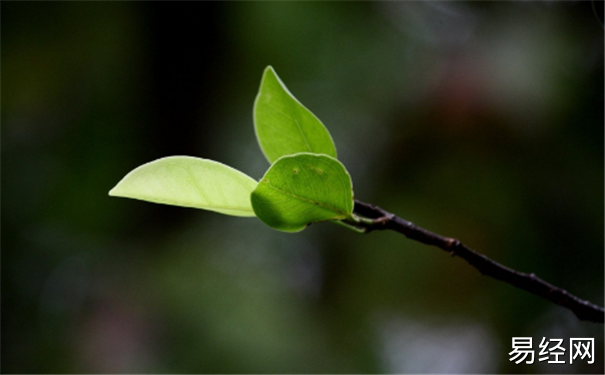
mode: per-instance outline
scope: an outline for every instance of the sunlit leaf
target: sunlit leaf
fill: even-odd
[[[329,156],[306,153],[301,153],[279,158],[270,168],[251,195],[252,205],[258,218],[271,227],[288,232],[296,232],[305,228],[308,224],[320,221],[345,219],[351,216],[353,209],[353,195],[351,178],[343,165],[337,160]]]
[[[259,92],[254,105],[254,121],[257,138],[263,152],[270,163],[283,156],[303,152],[318,153],[336,157],[336,148],[328,131],[318,118],[306,108],[291,94],[270,65],[264,71]]]
[[[112,196],[130,198],[157,203],[204,209],[235,216],[255,216],[250,203],[250,194],[255,189],[257,182],[245,174],[223,164],[205,159],[183,156],[174,156],[160,159],[143,165],[135,169],[128,174],[108,193]]]

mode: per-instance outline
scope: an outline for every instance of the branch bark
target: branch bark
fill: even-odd
[[[605,310],[601,307],[579,298],[569,293],[565,290],[552,285],[542,280],[532,273],[528,274],[519,272],[504,266],[473,250],[456,239],[446,237],[433,233],[376,206],[356,200],[354,213],[366,217],[357,222],[349,222],[349,224],[364,232],[368,232],[376,230],[392,230],[402,234],[408,238],[428,245],[435,246],[449,253],[453,256],[459,256],[484,275],[489,276],[546,299],[572,311],[579,319],[603,324],[605,320]]]

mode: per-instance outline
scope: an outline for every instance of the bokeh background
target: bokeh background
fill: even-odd
[[[499,373],[603,373],[603,325],[579,322],[572,313],[537,297],[481,275],[463,261],[389,232],[360,235],[331,224],[314,225],[296,235],[275,232],[256,220],[228,217],[208,212],[107,197],[107,193],[131,168],[168,155],[190,155],[219,160],[259,179],[268,167],[253,135],[252,106],[264,67],[272,64],[293,93],[325,123],[335,139],[340,158],[352,174],[357,198],[383,207],[437,233],[455,237],[507,266],[537,275],[597,304],[604,305],[603,29],[590,2],[319,2],[99,3],[2,3],[2,371],[10,373],[403,373],[410,372]],[[532,336],[536,350],[542,337],[557,338],[595,337],[596,363],[515,365],[508,361],[512,337]]]

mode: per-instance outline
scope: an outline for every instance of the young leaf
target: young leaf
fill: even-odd
[[[251,197],[252,205],[258,218],[268,225],[276,229],[288,232],[296,232],[305,228],[308,224],[320,221],[345,219],[352,215],[353,207],[353,195],[351,178],[343,165],[337,160],[329,156],[309,153],[300,153],[279,158],[270,168],[254,190]]]
[[[257,139],[266,158],[272,163],[282,156],[304,152],[325,154],[336,158],[336,148],[328,131],[318,118],[300,103],[288,90],[270,65],[265,70],[261,81],[261,85],[254,106],[253,115]]]
[[[132,198],[157,203],[204,209],[234,216],[255,216],[250,203],[250,194],[255,189],[257,182],[245,174],[223,164],[205,159],[183,156],[175,156],[159,159],[136,168],[128,174],[109,192],[110,196]]]

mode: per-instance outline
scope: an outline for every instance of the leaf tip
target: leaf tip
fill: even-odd
[[[130,198],[129,194],[125,185],[124,182],[130,174],[130,172],[128,175],[123,178],[108,192],[108,196],[114,197],[129,198]]]
[[[263,75],[263,83],[268,76],[269,76],[278,80],[283,85],[273,66],[269,65],[265,68]]]
[[[114,187],[108,192],[108,195],[114,197],[119,197],[121,196],[119,190],[119,184]]]

